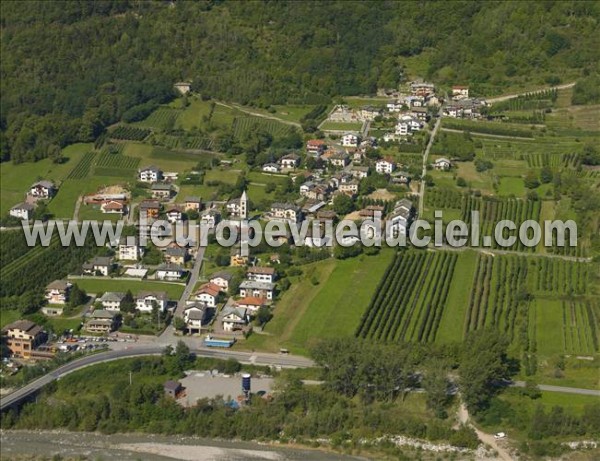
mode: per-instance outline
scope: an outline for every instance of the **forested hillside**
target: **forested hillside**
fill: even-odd
[[[94,140],[106,126],[123,119],[129,121],[143,118],[158,104],[173,97],[172,83],[181,79],[192,80],[194,89],[208,96],[244,104],[323,103],[338,95],[373,93],[379,87],[395,87],[401,80],[418,74],[442,84],[469,83],[476,94],[494,94],[512,85],[556,83],[597,72],[600,6],[595,2],[248,2],[223,1],[183,2],[112,1],[3,2],[1,14],[1,160],[29,161],[57,154],[57,148],[72,142]]]

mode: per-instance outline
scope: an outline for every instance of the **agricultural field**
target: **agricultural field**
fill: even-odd
[[[119,125],[110,131],[109,134],[110,138],[118,140],[122,140],[141,141],[145,139],[151,132],[150,130],[136,127],[129,125]]]
[[[53,181],[58,184],[67,177],[71,170],[75,167],[85,154],[93,148],[92,144],[82,143],[74,144],[63,149],[62,153],[65,160],[59,164],[52,163],[50,159],[44,159],[39,161],[34,164],[29,163],[15,164],[7,162],[0,163],[0,214],[5,215],[11,207],[18,203],[23,201],[26,193],[34,182],[43,179],[48,179]]]
[[[91,170],[94,161],[96,156],[95,152],[87,152],[79,162],[73,169],[69,174],[66,179],[82,179],[88,176]]]
[[[289,133],[292,128],[291,126],[272,119],[254,116],[241,116],[235,118],[232,125],[234,136],[239,139],[245,139],[250,133],[258,131],[266,131],[274,137],[279,136],[283,136]]]
[[[95,175],[101,176],[122,177],[129,178],[136,175],[140,162],[140,158],[131,157],[120,154],[102,153],[95,163],[94,172]]]
[[[393,263],[389,266],[360,322],[356,335],[360,337],[384,341],[400,342],[405,341],[434,342],[443,313],[458,257],[456,253],[444,252],[409,252],[398,254]]]
[[[142,128],[146,128],[158,130],[168,130],[173,129],[179,117],[183,111],[168,107],[159,107],[144,120],[139,122],[135,122],[134,125]]]

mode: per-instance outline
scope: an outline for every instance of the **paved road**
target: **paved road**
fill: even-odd
[[[491,98],[483,98],[488,103],[492,103],[499,102],[514,98],[529,93],[547,90],[552,89],[556,89],[558,90],[570,88],[574,86],[576,82],[572,82],[570,83],[564,84],[552,87],[545,87],[537,89],[534,89],[524,92],[512,94]]]
[[[435,124],[433,129],[427,146],[423,155],[422,178],[428,173],[427,172],[427,168],[428,156],[435,139],[437,133],[441,124],[442,118],[441,114],[443,110],[443,106],[439,112],[439,116]],[[425,191],[425,181],[421,179],[420,183],[419,198],[419,202],[418,215],[419,219],[422,219],[424,203]]]
[[[133,342],[129,349],[107,351],[78,359],[64,365],[17,390],[0,398],[0,412],[8,407],[40,389],[51,382],[60,378],[74,371],[99,363],[125,358],[140,356],[160,355],[165,347],[157,344],[147,345],[139,345]],[[199,348],[192,351],[198,356],[225,359],[233,358],[246,364],[277,366],[285,368],[303,368],[315,365],[310,359],[298,356],[264,353],[256,353],[222,349]]]
[[[577,388],[560,386],[540,384],[536,386],[542,391],[549,392],[567,393],[571,394],[584,395],[595,396],[600,397],[600,390],[588,389]],[[511,386],[518,387],[525,387],[526,383],[523,381],[515,381]]]

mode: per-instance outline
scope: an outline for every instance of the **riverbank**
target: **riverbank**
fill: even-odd
[[[67,459],[73,458],[82,459],[118,459],[124,461],[132,461],[139,460],[142,453],[144,461],[167,461],[175,459],[185,461],[240,461],[244,460],[263,461],[327,461],[360,460],[365,458],[347,456],[324,451],[299,448],[282,447],[251,442],[224,441],[182,436],[170,436],[146,434],[116,434],[110,435],[83,432],[9,430],[0,432],[0,454],[2,459],[49,458],[59,455]]]

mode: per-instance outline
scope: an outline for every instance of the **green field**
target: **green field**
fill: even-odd
[[[474,273],[477,266],[477,253],[473,251],[470,251],[461,253],[457,262],[446,303],[446,307],[443,311],[436,337],[436,342],[442,343],[457,342],[462,341],[464,332],[463,323],[468,305],[470,292],[467,288],[471,285]]]
[[[321,130],[326,131],[352,131],[357,132],[362,128],[362,123],[358,122],[353,122],[347,123],[341,122],[325,121],[320,127]]]
[[[140,291],[165,291],[171,300],[178,300],[182,293],[185,286],[181,284],[151,281],[121,280],[82,278],[71,279],[71,283],[76,283],[79,287],[90,293],[102,293],[108,291],[125,292],[130,289],[135,296]]]
[[[305,275],[293,278],[291,287],[276,304],[273,320],[267,324],[264,334],[254,334],[241,346],[247,348],[258,348],[266,350],[275,351],[282,347],[289,348],[292,352],[306,354],[311,344],[322,338],[352,336],[373,294],[379,280],[393,257],[393,250],[384,250],[377,256],[355,258],[341,261],[329,259],[300,267]],[[313,277],[320,281],[316,286],[310,281]]]
[[[208,118],[210,115],[212,101],[203,101],[196,98],[191,100],[189,106],[185,108],[177,119],[175,125],[176,128],[180,128],[186,130],[191,130],[194,128],[201,128],[206,127],[211,124],[217,127],[228,128],[232,126],[234,118],[238,115],[243,115],[243,113],[237,110],[229,108],[215,102],[214,110],[209,123]]]
[[[508,196],[513,195],[517,197],[523,197],[526,191],[523,179],[516,177],[504,177],[500,179],[498,190],[498,195],[504,196]]]
[[[232,127],[234,136],[239,139],[245,139],[251,132],[262,131],[269,133],[272,137],[284,136],[292,130],[291,126],[275,120],[256,116],[241,116],[234,119]]]
[[[67,160],[60,164],[54,164],[48,159],[44,159],[39,161],[34,164],[30,163],[24,163],[16,165],[12,163],[4,162],[0,163],[0,212],[3,216],[13,206],[18,203],[23,201],[27,192],[32,184],[38,180],[45,179],[51,180],[58,184],[63,180],[78,163],[86,153],[93,149],[91,144],[79,143],[81,144],[74,144],[63,149],[63,155]]]

